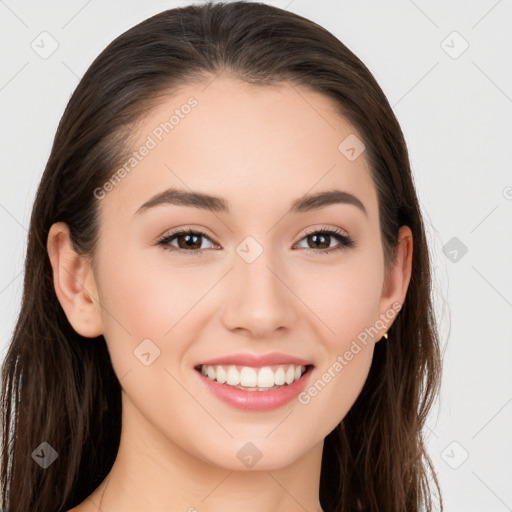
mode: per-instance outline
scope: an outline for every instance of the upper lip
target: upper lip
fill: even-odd
[[[240,354],[232,354],[201,362],[196,365],[196,367],[200,367],[203,365],[213,366],[214,365],[236,365],[256,367],[284,364],[292,364],[297,366],[301,365],[305,366],[312,365],[312,362],[306,360],[282,353],[276,352],[260,355],[248,353]]]

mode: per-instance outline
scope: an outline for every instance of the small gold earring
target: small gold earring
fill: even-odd
[[[383,334],[383,336],[387,341],[388,337],[388,333],[387,332]]]

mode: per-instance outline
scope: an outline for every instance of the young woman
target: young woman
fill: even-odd
[[[365,65],[328,31],[298,15],[260,3],[233,2],[175,8],[149,18],[118,37],[94,61],[75,90],[61,120],[33,208],[29,233],[22,307],[2,370],[3,443],[1,480],[4,509],[17,512],[216,511],[406,512],[432,509],[431,473],[442,505],[439,486],[421,432],[440,385],[441,363],[437,330],[432,304],[429,253],[404,138],[386,97]]]

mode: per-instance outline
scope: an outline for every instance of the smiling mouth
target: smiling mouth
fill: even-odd
[[[301,379],[311,371],[314,365],[306,365],[282,364],[258,367],[254,367],[239,365],[224,365],[197,365],[194,369],[200,373],[205,377],[220,384],[224,384],[230,387],[247,391],[269,391],[288,386]]]

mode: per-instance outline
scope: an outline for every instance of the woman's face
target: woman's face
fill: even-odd
[[[100,239],[93,266],[102,326],[114,368],[123,388],[123,418],[141,433],[151,434],[163,451],[181,450],[212,465],[241,470],[255,460],[257,470],[285,466],[319,446],[352,407],[367,377],[375,344],[391,325],[404,290],[399,279],[386,285],[379,225],[377,197],[363,147],[353,127],[336,113],[333,102],[319,93],[285,83],[278,87],[250,85],[221,75],[210,83],[188,85],[149,112],[137,131],[132,160],[95,194],[100,206]],[[286,372],[293,357],[310,363],[294,395],[279,403],[286,384],[278,391],[243,391],[209,380],[196,367],[203,362],[235,355],[262,356],[277,352],[284,355],[280,365],[263,364]],[[324,192],[340,191],[358,198],[345,201],[304,200]],[[216,200],[180,200],[180,193],[216,196]],[[226,400],[211,390],[211,384],[228,392]],[[170,236],[190,228],[192,235]],[[338,231],[344,239],[321,231]],[[278,395],[277,403],[267,399],[271,393]],[[252,369],[241,373],[251,381]],[[261,364],[241,364],[254,368],[257,373]]]

